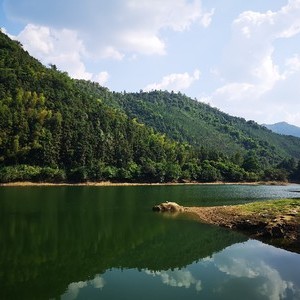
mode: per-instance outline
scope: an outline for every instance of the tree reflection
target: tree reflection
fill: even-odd
[[[193,222],[187,218],[168,219],[143,209],[134,196],[129,194],[125,198],[120,189],[110,188],[99,194],[98,190],[79,187],[71,188],[43,188],[8,191],[0,202],[0,215],[1,219],[0,234],[0,278],[1,284],[0,299],[42,299],[54,297],[63,294],[72,282],[84,282],[112,268],[128,268],[145,269],[157,272],[181,268],[204,257],[208,257],[234,243],[246,240],[241,235],[214,227]]]

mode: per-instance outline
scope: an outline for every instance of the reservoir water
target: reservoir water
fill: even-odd
[[[235,232],[201,223],[185,215],[179,216],[166,215],[151,212],[152,206],[163,201],[175,201],[184,206],[203,206],[237,204],[268,199],[289,198],[300,198],[300,185],[276,186],[227,185],[177,185],[175,186],[128,186],[106,187],[78,186],[40,187],[0,187],[0,299],[181,299],[275,299],[300,299],[300,255],[262,243]]]

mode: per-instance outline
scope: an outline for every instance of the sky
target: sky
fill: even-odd
[[[139,92],[139,91],[164,90],[180,92],[229,114],[258,122],[270,124],[283,121],[300,127],[300,0],[228,0],[224,1],[214,0],[63,0],[0,0],[0,26],[3,32],[20,41],[26,50],[45,65],[54,64],[61,70],[67,72],[71,77],[95,81],[114,91]]]

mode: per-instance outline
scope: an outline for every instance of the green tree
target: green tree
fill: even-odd
[[[242,165],[242,166],[246,171],[250,172],[254,172],[254,173],[260,170],[260,167],[257,155],[255,153],[251,152],[245,156],[244,161]]]

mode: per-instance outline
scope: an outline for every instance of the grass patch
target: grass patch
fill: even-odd
[[[273,217],[277,217],[281,215],[288,215],[296,217],[300,217],[300,199],[281,199],[279,200],[270,200],[266,201],[249,203],[244,205],[238,205],[236,208],[239,213],[245,215],[253,215],[257,214],[257,216]]]

